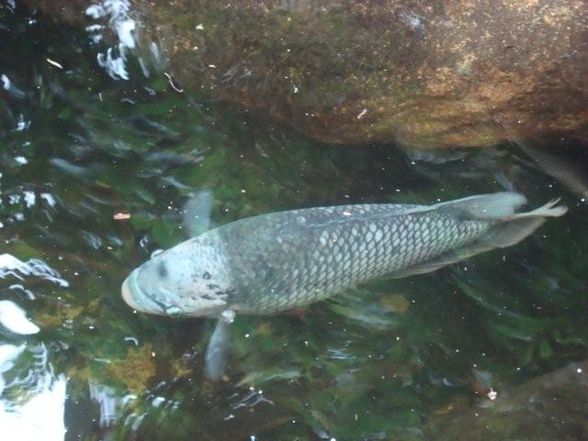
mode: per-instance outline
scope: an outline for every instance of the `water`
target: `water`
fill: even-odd
[[[588,357],[586,273],[588,238],[583,227],[587,211],[580,176],[560,180],[523,146],[514,143],[491,150],[427,157],[406,154],[391,144],[341,147],[320,144],[255,116],[197,96],[175,92],[164,79],[145,78],[130,62],[128,81],[114,80],[97,64],[85,34],[66,29],[41,16],[4,9],[0,11],[0,95],[0,299],[26,312],[15,326],[0,319],[0,417],[4,439],[99,440],[331,440],[434,440],[436,420],[456,409],[483,407],[530,379]],[[157,249],[172,246],[197,231],[203,223],[185,224],[184,206],[198,218],[203,193],[211,213],[204,223],[218,225],[250,215],[285,209],[347,203],[386,202],[426,203],[512,188],[526,195],[534,207],[558,196],[571,209],[565,217],[549,220],[538,232],[518,246],[481,255],[433,274],[392,281],[379,281],[308,308],[301,314],[237,318],[232,327],[232,350],[227,374],[217,385],[203,379],[203,358],[214,324],[211,320],[177,320],[134,313],[120,298],[120,285],[125,276]],[[563,147],[574,150],[574,164],[587,160],[572,144]]]

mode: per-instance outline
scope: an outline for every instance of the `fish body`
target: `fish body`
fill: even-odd
[[[122,285],[123,297],[130,306],[141,311],[164,315],[217,317],[226,310],[250,314],[270,314],[319,301],[378,277],[400,277],[429,272],[482,252],[515,244],[533,232],[546,218],[563,215],[567,209],[553,201],[533,211],[520,213],[514,212],[527,201],[522,195],[510,191],[477,196],[431,205],[371,204],[308,208],[267,214],[243,219],[211,230],[159,254],[132,272]]]

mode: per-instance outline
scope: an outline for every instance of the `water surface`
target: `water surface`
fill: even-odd
[[[407,154],[393,145],[333,146],[318,143],[252,115],[210,100],[174,90],[163,76],[144,77],[139,66],[129,62],[130,80],[113,79],[95,60],[96,50],[87,36],[38,15],[6,8],[0,11],[0,241],[0,299],[27,312],[14,325],[0,309],[0,420],[6,439],[97,440],[423,440],[437,416],[485,404],[529,379],[588,357],[586,275],[588,236],[583,228],[587,213],[581,170],[567,176],[568,164],[585,164],[585,154],[561,140],[563,179],[531,152],[536,146],[514,142],[491,150],[448,154]],[[571,209],[565,217],[550,220],[531,237],[515,247],[483,254],[432,274],[391,281],[379,281],[306,308],[303,313],[263,317],[238,317],[232,329],[232,351],[227,373],[217,385],[203,377],[203,354],[215,323],[207,319],[180,320],[134,313],[120,298],[120,284],[127,274],[157,250],[176,244],[208,225],[218,225],[250,215],[294,208],[353,203],[428,203],[505,189],[523,192],[534,207],[558,197]],[[198,211],[203,193],[211,210]]]

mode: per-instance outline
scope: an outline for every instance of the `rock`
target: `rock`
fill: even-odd
[[[509,391],[498,392],[495,401],[486,401],[484,407],[478,406],[464,410],[459,409],[433,419],[428,425],[425,438],[440,441],[490,441],[507,440],[530,441],[574,441],[588,439],[588,360],[581,363],[573,363],[566,367],[531,380]]]
[[[496,144],[512,138],[525,140],[549,136],[566,136],[588,143],[588,11],[584,0],[537,0],[489,2],[485,0],[412,1],[350,0],[283,0],[219,2],[215,0],[152,2],[139,0],[128,13],[140,23],[132,28],[117,25],[108,9],[102,9],[119,38],[130,33],[139,38],[139,49],[153,57],[154,41],[165,60],[178,90],[198,91],[204,95],[222,99],[287,124],[315,139],[337,144],[393,142],[412,148],[482,147]],[[83,14],[93,2],[86,0],[24,0],[77,24],[89,18]]]

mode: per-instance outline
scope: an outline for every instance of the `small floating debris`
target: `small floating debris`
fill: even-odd
[[[49,58],[46,58],[46,61],[51,65],[63,70],[64,68],[61,64],[56,61],[53,60]]]
[[[486,395],[489,400],[495,400],[497,398],[498,394],[495,390],[491,388],[487,395]]]
[[[123,220],[127,220],[131,218],[131,214],[127,212],[118,212],[113,215],[113,219],[119,221]]]
[[[174,90],[179,93],[185,92],[184,91],[184,90],[175,85],[175,84],[172,77],[169,73],[165,72],[164,73],[164,74],[168,80],[169,83],[173,90]]]

